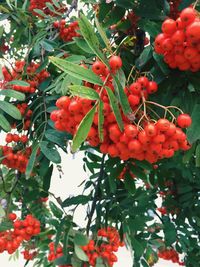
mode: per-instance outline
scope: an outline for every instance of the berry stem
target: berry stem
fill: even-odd
[[[151,104],[159,107],[163,109],[169,113],[172,117],[174,119],[176,119],[172,112],[166,107],[160,104],[150,101],[146,101],[147,104]]]

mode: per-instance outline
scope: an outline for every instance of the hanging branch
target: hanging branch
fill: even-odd
[[[89,233],[89,231],[92,220],[95,210],[95,209],[98,199],[100,188],[101,183],[104,177],[104,167],[105,157],[105,153],[102,158],[101,165],[100,173],[99,174],[98,181],[95,191],[93,200],[90,213],[89,212],[88,221],[86,228],[87,236]]]

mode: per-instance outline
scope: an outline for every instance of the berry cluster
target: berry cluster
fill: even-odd
[[[182,263],[179,258],[179,254],[175,250],[171,248],[172,249],[166,249],[158,252],[158,257],[163,259],[172,261],[173,263],[177,263],[181,266],[184,266],[185,265],[183,261]]]
[[[29,85],[30,86],[12,85],[12,89],[18,91],[25,93],[34,93],[38,87],[40,83],[42,83],[48,76],[49,78],[49,73],[45,70],[43,70],[38,73],[37,74],[37,70],[40,66],[40,64],[32,62],[29,66],[25,67],[25,61],[15,61],[15,66],[12,71],[10,71],[5,67],[2,68],[2,72],[4,77],[4,85],[1,89],[7,89],[6,82],[9,82],[13,80],[22,80],[23,75],[29,76],[27,77],[29,78],[23,81],[26,81]]]
[[[109,103],[109,99],[105,88],[87,83],[84,84],[98,92],[104,104],[103,113],[104,111],[104,138],[102,143],[98,135],[98,112],[96,112],[92,126],[87,137],[87,140],[91,146],[100,146],[100,151],[105,154],[107,153],[112,157],[119,157],[123,160],[127,160],[131,158],[139,160],[146,160],[153,164],[163,158],[169,158],[173,156],[175,151],[180,150],[188,150],[190,147],[187,142],[186,135],[181,128],[189,127],[191,123],[191,119],[189,115],[185,114],[181,114],[177,119],[177,124],[180,128],[165,118],[162,118],[157,121],[153,120],[149,114],[141,110],[142,104],[147,108],[148,103],[154,103],[147,100],[148,95],[157,91],[158,87],[155,81],[150,81],[145,77],[139,77],[136,81],[124,89],[133,112],[128,118],[121,112],[124,124],[124,131],[120,130],[113,112]],[[75,136],[78,127],[81,121],[94,104],[94,101],[78,97],[71,97],[64,96],[57,100],[56,105],[58,109],[51,113],[51,120],[55,122],[55,129],[62,131],[66,131]],[[116,72],[122,65],[122,61],[120,57],[114,56],[110,58],[110,70],[100,61],[95,61],[92,67],[93,72],[100,76],[107,86],[114,92],[113,79],[111,74]]]
[[[51,261],[49,262],[56,260],[58,258],[62,257],[63,255],[63,249],[61,245],[57,245],[59,246],[55,249],[55,245],[54,242],[52,242],[49,244],[49,248],[50,252],[48,256],[48,261]]]
[[[32,148],[27,145],[28,139],[27,135],[22,135],[20,136],[16,134],[7,133],[6,138],[7,145],[4,146],[0,146],[0,148],[2,152],[2,156],[4,157],[1,163],[9,168],[12,168],[17,170],[21,172],[21,173],[25,173],[27,164],[28,164],[29,158],[31,154],[32,150]],[[9,147],[8,144],[12,144]]]
[[[180,13],[178,9],[179,6],[181,2],[181,0],[168,0],[170,7],[170,12],[169,17],[175,19],[177,19]]]
[[[9,254],[13,254],[19,247],[24,241],[28,241],[34,236],[38,235],[40,232],[40,222],[30,214],[26,216],[27,217],[23,220],[18,220],[16,214],[12,213],[10,214],[9,215],[9,219],[14,222],[13,223],[13,228],[12,230],[2,231],[0,233],[0,253],[2,253],[6,250]]]
[[[59,21],[55,21],[53,25],[54,25],[55,28],[59,29],[60,33],[60,38],[65,42],[69,42],[73,40],[73,37],[78,37],[81,35],[76,31],[79,30],[78,22],[76,21],[69,23],[71,24],[66,25],[66,20],[62,19],[64,20]]]
[[[46,3],[50,3],[56,11],[58,11],[62,13],[63,13],[67,10],[66,6],[62,4],[63,5],[59,8],[55,6],[52,0],[30,0],[30,2],[29,11],[33,13],[31,14],[38,16],[42,18],[42,15],[41,15],[34,11],[34,9],[39,9],[41,10],[47,15],[55,16],[56,14],[51,11],[46,5]]]
[[[30,250],[25,250],[21,252],[23,255],[24,259],[29,261],[34,259],[37,255],[38,254],[37,251],[30,252]]]
[[[100,257],[105,260],[108,264],[109,266],[113,266],[114,263],[117,262],[117,256],[113,252],[117,252],[120,246],[124,246],[124,243],[120,241],[120,237],[118,232],[115,228],[111,227],[109,227],[105,229],[100,229],[98,232],[98,238],[101,238],[98,240],[98,244],[100,243],[100,245],[96,245],[94,240],[90,240],[88,244],[88,245],[82,247],[83,250],[87,255],[89,259],[89,264],[92,266],[96,266],[96,260],[99,256]]]
[[[28,130],[31,124],[31,119],[32,113],[33,113],[31,109],[30,110],[27,103],[23,103],[21,104],[17,104],[17,108],[18,108],[23,118],[23,130],[26,130],[24,131]],[[13,128],[16,128],[16,124],[15,125],[14,123]]]
[[[191,7],[185,9],[180,13],[180,17],[176,20],[171,19],[167,19],[163,22],[162,27],[162,33],[157,36],[155,40],[155,49],[156,53],[164,55],[164,61],[168,64],[170,68],[178,68],[182,71],[190,70],[196,72],[200,70],[200,20],[196,11]]]

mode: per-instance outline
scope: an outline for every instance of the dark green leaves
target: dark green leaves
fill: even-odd
[[[42,141],[40,144],[41,151],[45,156],[46,158],[55,163],[58,164],[61,162],[61,158],[59,153],[54,145],[46,141]]]
[[[151,58],[153,53],[152,48],[150,45],[146,47],[143,51],[140,56],[136,61],[136,65],[140,70]]]
[[[51,180],[53,169],[53,165],[51,165],[48,169],[46,174],[45,175],[43,179],[43,189],[44,191],[48,192],[49,188],[50,188]]]
[[[11,127],[7,119],[0,113],[0,126],[4,131],[9,132],[11,129]]]
[[[83,142],[84,142],[87,137],[89,131],[93,122],[94,117],[96,109],[96,106],[93,106],[93,107],[85,116],[81,122],[75,135],[73,139],[72,150],[74,152],[79,148],[82,143]]]
[[[74,242],[77,246],[83,246],[87,245],[89,241],[87,237],[84,235],[80,233],[77,233],[76,235],[75,233]]]
[[[103,133],[103,127],[104,121],[103,106],[103,102],[101,101],[99,101],[98,110],[98,132],[100,140],[103,141],[103,136],[104,138]]]
[[[55,217],[61,219],[63,215],[63,211],[56,206],[51,200],[49,203],[49,205],[51,210]]]
[[[88,203],[90,199],[90,196],[80,195],[74,197],[68,198],[64,201],[63,200],[62,206],[64,207],[68,207],[72,205],[76,205],[80,204],[84,205]]]
[[[34,167],[35,163],[38,150],[39,146],[37,143],[33,148],[28,164],[26,169],[26,173],[25,173],[26,175],[27,180],[30,176]]]
[[[187,131],[187,133],[188,139],[190,143],[194,143],[196,141],[200,139],[200,125],[199,121],[200,115],[200,104],[196,104],[193,110],[192,114],[191,118],[192,116],[192,124]]]
[[[24,87],[30,86],[31,85],[27,82],[20,80],[13,80],[9,82],[5,85],[16,85]]]
[[[50,61],[59,68],[70,75],[78,79],[86,81],[99,85],[103,85],[103,83],[101,79],[90,70],[88,69],[86,69],[73,63],[66,61],[66,60],[54,57],[50,57]]]

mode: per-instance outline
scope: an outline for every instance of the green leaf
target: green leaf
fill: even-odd
[[[84,235],[80,233],[76,233],[74,239],[74,241],[75,245],[79,246],[83,246],[87,245],[89,241],[87,237]]]
[[[118,102],[114,94],[110,88],[108,87],[106,87],[106,90],[109,98],[110,104],[114,113],[116,120],[121,131],[123,131],[123,127],[124,127],[122,118],[120,110],[118,104]]]
[[[104,119],[103,108],[103,103],[100,99],[98,107],[98,132],[100,140],[101,141],[103,141],[104,137],[103,127],[104,123]]]
[[[80,246],[75,245],[75,251],[76,255],[78,258],[79,259],[83,261],[88,261],[88,258],[84,251],[79,247]]]
[[[6,231],[12,229],[13,227],[13,223],[9,221],[4,221],[0,223],[0,232]]]
[[[40,144],[41,151],[45,156],[48,159],[53,162],[57,164],[61,163],[61,157],[59,153],[54,145],[46,141],[42,141]]]
[[[72,152],[75,152],[85,140],[86,139],[92,125],[96,109],[96,108],[95,104],[91,109],[85,116],[79,125],[79,126],[75,135],[73,139],[72,150]]]
[[[0,101],[0,109],[15,119],[20,120],[21,118],[21,114],[18,108],[13,105],[9,103],[4,101]]]
[[[165,238],[166,246],[170,246],[171,245],[175,242],[176,242],[177,236],[176,237],[177,232],[176,234],[176,229],[173,223],[169,222],[166,222],[164,225],[164,230]]]
[[[88,44],[89,46],[97,57],[106,65],[108,66],[108,63],[106,58],[102,52],[101,52],[100,48],[100,44],[96,34],[92,26],[86,17],[82,14],[81,13],[80,19],[78,19],[80,29],[81,33]]]
[[[134,178],[132,178],[130,173],[128,170],[125,175],[125,181],[124,179],[125,187],[131,194],[135,194],[136,190],[136,188]]]
[[[5,211],[1,205],[0,206],[0,218],[6,217],[4,216],[6,215]]]
[[[197,145],[195,153],[196,157],[195,162],[196,163],[196,167],[200,167],[200,144],[198,144],[198,147]]]
[[[99,94],[93,89],[85,86],[77,85],[72,85],[67,87],[69,88],[69,89],[73,95],[78,96],[82,98],[84,98],[94,100],[99,100]]]
[[[138,59],[137,59],[135,63],[138,69],[142,69],[142,67],[152,58],[153,50],[152,52],[152,48],[150,45],[146,47],[143,51]]]
[[[134,250],[134,254],[136,258],[140,258],[144,252],[144,248],[141,242],[136,239],[136,237],[131,237],[131,240],[132,246]]]
[[[112,50],[109,39],[107,37],[105,32],[99,22],[96,16],[95,18],[95,23],[98,31],[101,37],[105,44],[105,47],[106,45],[108,51],[112,54]]]
[[[101,86],[103,85],[103,81],[95,74],[90,70],[88,69],[86,69],[71,62],[66,61],[66,60],[54,57],[49,57],[50,61],[59,68],[70,75],[78,79],[90,82],[91,83],[96,84]]]
[[[63,211],[56,206],[51,200],[49,203],[49,206],[51,210],[55,217],[61,219],[63,215]]]
[[[49,188],[50,188],[51,180],[53,169],[53,165],[51,165],[48,169],[46,174],[45,175],[43,179],[43,189],[44,191],[48,192]]]
[[[196,104],[194,108],[191,116],[192,118],[192,125],[188,128],[187,132],[187,136],[190,143],[192,144],[198,140],[200,139],[200,125],[199,121],[200,115],[200,104]]]
[[[158,55],[158,54],[154,52],[153,55],[153,57],[161,70],[162,70],[163,73],[167,75],[167,73],[168,75],[170,71],[167,65],[163,60],[163,59],[162,55]]]
[[[80,48],[85,52],[89,54],[93,54],[93,52],[89,46],[88,46],[87,42],[83,39],[79,37],[76,37],[74,38],[75,42],[79,48]]]
[[[25,94],[22,93],[14,90],[8,89],[4,90],[2,90],[0,91],[0,95],[3,95],[7,97],[16,99],[20,101],[24,101],[25,99]]]
[[[47,140],[51,142],[58,145],[64,150],[65,146],[66,148],[66,143],[69,138],[70,140],[70,135],[67,134],[63,132],[60,132],[56,130],[52,129],[48,129],[45,133],[45,136]]]
[[[0,127],[6,132],[7,132],[11,131],[11,127],[7,119],[0,113]]]
[[[39,146],[40,145],[36,144],[32,151],[31,155],[29,159],[28,164],[26,168],[26,173],[25,171],[26,179],[28,179],[29,178],[31,174],[34,167],[37,154],[39,147]]]
[[[62,206],[64,207],[68,207],[72,205],[76,205],[80,204],[84,205],[88,203],[90,200],[90,196],[80,195],[74,197],[68,198],[67,199],[63,201]]]
[[[121,84],[117,77],[114,77],[114,86],[115,90],[118,95],[120,104],[121,104],[122,109],[125,115],[127,115],[133,112],[132,111],[132,110],[128,101],[128,99],[124,91],[124,89]]]
[[[180,10],[180,11],[187,7],[191,4],[194,3],[194,0],[182,0],[180,3],[179,8],[178,6],[178,10]]]
[[[8,85],[16,85],[24,87],[30,86],[31,85],[27,82],[19,80],[13,80],[5,84]]]

